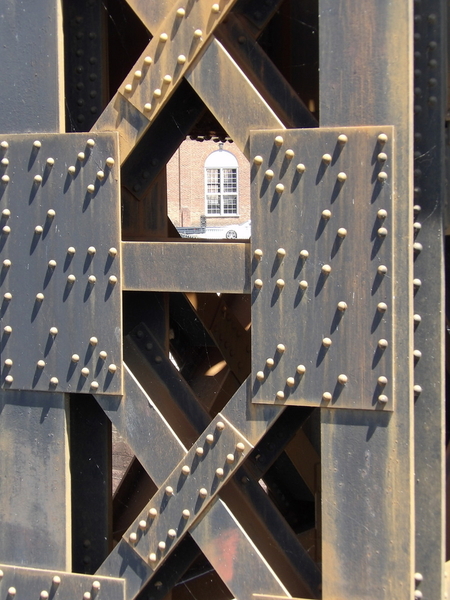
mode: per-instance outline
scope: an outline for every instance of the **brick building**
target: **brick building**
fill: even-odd
[[[250,167],[248,161],[233,142],[221,142],[192,140],[188,138],[180,146],[167,165],[168,211],[172,222],[178,227],[201,227],[201,216],[206,216],[206,226],[211,227],[242,223],[250,219]]]

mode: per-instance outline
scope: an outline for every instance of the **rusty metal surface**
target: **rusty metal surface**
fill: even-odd
[[[124,266],[123,290],[141,290],[187,292],[195,292],[248,293],[250,288],[249,243],[202,243],[186,241],[172,242],[122,242],[122,261]]]
[[[90,137],[85,134],[61,135],[30,135],[4,136],[2,149],[1,220],[0,258],[2,262],[0,285],[2,296],[1,315],[2,337],[1,342],[2,386],[9,389],[64,391],[111,393],[121,393],[121,368],[120,215],[119,210],[117,153],[115,134],[103,134]]]
[[[62,600],[72,600],[77,597],[86,599],[95,598],[107,600],[123,600],[125,596],[125,583],[123,579],[76,574],[58,570],[44,570],[0,564],[0,571],[1,575],[0,584],[4,598],[34,598]]]
[[[406,598],[413,597],[414,528],[412,406],[412,324],[397,330],[395,409],[393,413],[321,410],[323,593],[323,599],[346,600]],[[397,316],[405,323],[412,313],[412,257],[411,238],[412,208],[409,203],[412,196],[411,116],[412,112],[412,3],[406,0],[395,2],[349,1],[344,4],[322,0],[320,8],[320,126],[357,126],[390,123],[395,127],[395,150],[393,158],[396,172],[397,199],[395,205],[397,227],[406,233],[395,246],[397,269],[395,291],[408,291]],[[370,36],[360,24],[371,22]]]
[[[254,402],[384,410],[393,410],[394,383],[395,327],[408,327],[407,318],[402,324],[397,317],[397,307],[405,301],[401,291],[392,292],[397,272],[393,251],[395,241],[403,238],[406,232],[397,228],[394,209],[395,185],[392,161],[394,131],[387,127],[273,131],[253,133],[251,138],[252,166],[252,376]]]

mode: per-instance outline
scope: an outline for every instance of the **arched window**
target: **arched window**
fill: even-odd
[[[223,150],[221,143],[219,149],[208,156],[205,162],[206,211],[206,216],[229,216],[238,215],[238,177],[237,179],[238,164],[237,160],[231,152]]]

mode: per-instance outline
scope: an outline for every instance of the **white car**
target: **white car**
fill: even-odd
[[[241,224],[233,225],[228,226],[224,228],[224,237],[227,239],[249,239],[251,235],[251,219]]]

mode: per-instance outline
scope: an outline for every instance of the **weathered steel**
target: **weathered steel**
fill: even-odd
[[[72,600],[76,598],[93,598],[113,600],[125,600],[125,583],[123,579],[84,575],[55,570],[44,570],[0,564],[1,579],[0,584],[5,598],[39,598],[44,599],[51,598],[57,600]]]
[[[414,402],[415,478],[415,571],[422,576],[415,579],[416,586],[424,598],[444,598],[445,520],[445,346],[444,301],[443,211],[446,197],[445,165],[443,160],[445,153],[446,83],[448,50],[446,46],[447,3],[434,0],[423,0],[415,5],[414,31],[415,39],[414,126],[415,130],[414,161],[414,278],[422,282],[414,297],[414,314],[420,316],[420,322],[415,319],[414,346],[414,382],[418,387]]]
[[[112,133],[89,137],[85,134],[59,135],[52,134],[4,136],[2,151],[2,179],[1,183],[2,229],[0,244],[1,271],[0,286],[3,297],[1,311],[2,339],[1,343],[2,373],[2,386],[11,389],[65,391],[112,393],[121,393],[121,352],[120,229],[120,210],[118,190],[116,135]]]
[[[396,266],[393,255],[395,240],[403,237],[404,231],[397,230],[393,205],[395,185],[391,164],[394,131],[389,127],[273,131],[253,133],[251,137],[252,169],[252,363],[253,402],[391,410],[395,376],[393,364],[396,348],[394,324],[401,327],[396,313],[405,299],[401,290],[393,294]]]
[[[186,240],[170,242],[122,242],[122,259],[124,267],[123,282],[123,290],[141,290],[187,292],[213,292],[248,293],[250,286],[250,276],[249,243],[225,243],[193,242]],[[173,268],[176,264],[180,268]]]
[[[412,325],[396,329],[397,350],[394,356],[397,376],[394,413],[321,410],[323,589],[323,599],[410,599],[413,595],[414,528],[413,497],[413,442],[411,344]],[[396,2],[360,0],[337,3],[333,0],[320,0],[320,126],[360,126],[391,123],[395,128],[395,152],[392,158],[396,172],[395,216],[398,230],[403,232],[395,248],[397,268],[394,291],[409,290],[397,317],[403,324],[412,313],[411,188],[412,177],[411,134],[410,120],[412,112],[412,3],[406,0]],[[370,24],[370,32],[361,23]]]

